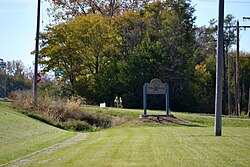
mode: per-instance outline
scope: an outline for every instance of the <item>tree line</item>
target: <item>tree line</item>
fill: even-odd
[[[203,112],[213,113],[214,108],[215,66],[216,44],[216,20],[210,20],[210,27],[197,27],[195,24],[194,8],[189,1],[182,0],[178,1],[169,0],[162,2],[158,1],[154,2],[148,1],[143,2],[139,1],[134,1],[130,3],[126,1],[66,1],[62,0],[58,1],[50,0],[52,6],[49,13],[57,20],[61,20],[61,22],[55,25],[47,27],[46,31],[41,34],[41,45],[40,58],[39,62],[43,65],[44,71],[57,70],[62,70],[65,72],[59,77],[63,90],[67,89],[67,93],[77,94],[84,97],[91,103],[105,102],[112,107],[115,96],[122,97],[123,101],[123,106],[127,108],[142,108],[142,87],[144,83],[148,82],[153,78],[158,78],[170,84],[171,109],[174,110]],[[235,43],[235,29],[225,29],[225,54]],[[149,96],[149,108],[164,108],[164,97],[160,96]],[[249,83],[248,74],[242,73],[242,79],[245,85],[243,96],[249,89]],[[231,25],[235,23],[233,15],[227,15],[225,19],[225,25]],[[247,58],[240,61],[248,63]],[[231,89],[233,93],[233,76]]]
[[[40,36],[40,51],[39,62],[44,72],[55,71],[64,71],[57,74],[55,83],[42,84],[39,88],[52,94],[63,96],[79,95],[86,98],[88,103],[97,104],[105,101],[109,106],[113,106],[115,97],[122,97],[123,107],[130,108],[142,108],[142,85],[157,77],[170,85],[170,110],[214,113],[216,37],[216,20],[210,20],[210,26],[196,27],[195,22],[194,9],[189,0],[167,0],[163,2],[157,1],[120,1],[112,0],[108,1],[98,0],[69,1],[65,0],[47,0],[52,4],[48,12],[56,20],[58,24],[48,26]],[[242,110],[247,110],[250,77],[248,68],[250,64],[249,59],[249,53],[241,53],[241,94]],[[228,52],[235,42],[235,29],[225,29],[224,37],[225,54],[224,59],[231,57],[231,67],[225,62],[225,67],[230,68],[231,84],[229,88],[232,93],[234,89],[234,80],[233,73],[234,53]],[[154,109],[163,109],[165,104],[163,95],[148,96],[148,107]],[[233,15],[227,15],[225,19],[225,25],[230,25],[235,23]],[[228,107],[224,104],[225,114]]]
[[[14,60],[12,61],[7,61],[6,64],[6,71],[5,73],[5,69],[0,70],[0,97],[5,97],[5,88],[6,90],[6,95],[9,96],[7,95],[11,96],[10,93],[11,92],[18,90],[24,90],[31,89],[32,85],[32,69],[30,68],[26,68],[21,60]]]

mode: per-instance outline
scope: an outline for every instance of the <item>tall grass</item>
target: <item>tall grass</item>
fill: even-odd
[[[87,130],[91,131],[102,128],[107,128],[112,126],[112,117],[99,113],[89,111],[82,108],[80,106],[83,102],[82,98],[78,98],[64,99],[46,96],[39,96],[36,103],[32,100],[32,91],[17,91],[12,93],[14,100],[12,107],[20,109],[24,113],[32,117],[61,128],[78,131]]]

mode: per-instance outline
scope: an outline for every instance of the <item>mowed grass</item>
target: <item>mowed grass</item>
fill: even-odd
[[[40,122],[17,112],[9,108],[10,103],[0,102],[0,165],[32,153],[52,145],[66,140],[70,138],[76,134],[71,132],[70,132],[59,129]]]
[[[55,152],[36,155],[31,158],[31,163],[25,165],[30,166],[51,166],[55,167],[64,166],[76,166],[93,167],[114,166],[118,167],[123,166],[146,166],[150,167],[157,166],[191,166],[189,167],[197,166],[249,166],[250,162],[249,153],[250,155],[250,148],[249,139],[250,141],[249,127],[243,127],[239,128],[229,127],[224,128],[222,137],[215,137],[213,134],[213,127],[188,127],[166,126],[157,126],[153,127],[145,126],[138,126],[136,127],[130,127],[114,128],[89,134],[89,137],[85,140],[79,142],[73,146],[64,148]]]
[[[250,120],[243,120],[223,118],[222,136],[218,137],[214,136],[214,117],[205,115],[180,113],[172,112],[176,117],[197,123],[197,126],[166,125],[137,123],[132,120],[144,112],[141,110],[133,110],[109,108],[100,109],[99,107],[85,106],[85,108],[96,112],[100,112],[114,116],[127,117],[132,121],[123,125],[100,131],[88,133],[88,137],[84,140],[79,141],[72,145],[61,148],[55,150],[33,155],[24,160],[27,163],[15,163],[10,165],[15,166],[50,166],[57,167],[65,166],[104,167],[136,166],[141,167],[145,166],[149,167],[160,166],[172,166],[176,167],[183,166],[224,166],[249,166],[250,162],[250,132]],[[52,136],[57,134],[66,133],[66,138],[70,136],[67,132],[42,124],[41,131],[49,128],[53,129]],[[22,147],[29,148],[36,147],[37,144],[34,139]],[[7,145],[14,151],[13,147],[17,147],[15,141],[5,140]],[[14,117],[18,116],[28,118],[13,111],[8,111],[13,113]],[[47,138],[49,133],[40,134],[40,138]],[[149,114],[157,114],[163,112],[153,111],[149,111]],[[13,133],[12,137],[20,137],[19,131],[15,136]],[[53,142],[56,143],[60,142],[60,139]],[[38,122],[31,119],[32,122]],[[28,138],[28,135],[22,138]],[[5,110],[9,110],[7,106]]]

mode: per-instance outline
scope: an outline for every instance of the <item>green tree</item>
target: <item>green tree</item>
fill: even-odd
[[[240,56],[240,81],[241,87],[240,85],[241,93],[241,105],[242,111],[246,112],[250,112],[247,110],[249,110],[248,108],[250,101],[249,93],[250,85],[250,54],[248,53],[241,53]]]
[[[41,34],[42,43],[40,52],[41,56],[39,62],[44,66],[44,71],[55,70],[63,70],[62,81],[66,82],[69,81],[71,88],[74,92],[79,94],[83,96],[87,96],[91,98],[95,98],[95,84],[96,76],[100,70],[104,68],[109,59],[119,51],[116,47],[114,40],[115,33],[109,23],[110,23],[109,19],[101,15],[95,14],[90,15],[77,17],[73,20],[66,23],[63,23],[53,27],[48,27],[45,33]]]
[[[5,78],[6,77],[6,90],[7,94],[13,91],[20,90],[24,90],[31,89],[32,85],[32,83],[29,73],[28,75],[28,71],[21,60],[14,60],[12,61],[7,61],[6,64],[6,76],[4,71],[0,70],[0,78],[1,82],[0,91],[1,96],[4,95],[5,90],[4,86]]]
[[[157,77],[164,81],[170,81],[172,88],[172,104],[173,110],[182,101],[179,97],[184,93],[185,88],[189,84],[184,82],[193,74],[194,68],[194,64],[192,63],[194,58],[195,35],[194,26],[193,8],[189,4],[184,1],[168,1],[163,3],[156,2],[144,7],[146,8],[138,12],[129,12],[115,18],[115,28],[121,40],[120,45],[123,56],[123,62],[120,69],[121,71],[121,82],[124,86],[123,100],[125,107],[141,107],[142,97],[142,87],[145,82],[149,82],[153,77]],[[138,104],[133,104],[133,102]]]

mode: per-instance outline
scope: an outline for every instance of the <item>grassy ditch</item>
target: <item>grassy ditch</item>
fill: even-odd
[[[10,103],[0,102],[0,161],[0,165],[6,163],[10,161],[42,149],[52,145],[66,140],[70,138],[76,134],[71,132],[70,132],[50,126],[39,121],[35,120],[17,112],[10,108]]]
[[[54,126],[64,129],[76,131],[96,131],[96,130],[118,125],[123,123],[127,121],[130,117],[120,115],[120,116],[109,114],[95,110],[88,109],[81,107],[82,102],[77,99],[63,99],[55,98],[40,96],[38,99],[36,104],[33,103],[30,92],[19,92],[21,91],[13,93],[14,100],[12,103],[12,107],[25,114],[31,117],[39,120]]]
[[[101,108],[97,106],[93,106],[83,105],[81,99],[63,99],[47,97],[40,96],[38,100],[36,105],[32,103],[31,94],[28,92],[17,92],[12,94],[16,101],[12,102],[13,107],[18,109],[21,112],[31,117],[42,121],[54,126],[64,129],[76,131],[95,131],[101,129],[112,127],[126,123],[125,126],[131,126],[143,124],[149,124],[150,127],[153,123],[152,121],[144,122],[138,121],[139,116],[143,114],[142,110],[127,109],[117,108]],[[214,126],[214,119],[213,115],[206,115],[186,113],[171,112],[178,120],[179,122],[172,123],[171,125],[184,126],[182,125],[195,126]],[[228,121],[231,119],[223,118],[223,126],[231,126],[233,127],[250,126],[250,121],[243,121],[235,119],[234,121]],[[148,114],[165,114],[165,111],[156,111],[148,110]],[[191,123],[182,123],[186,121]]]

